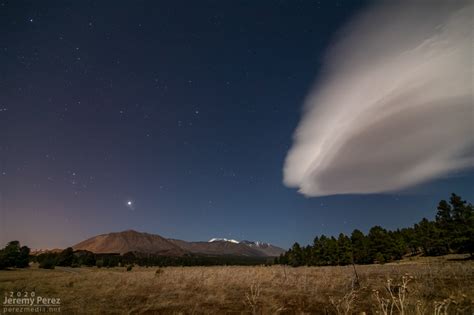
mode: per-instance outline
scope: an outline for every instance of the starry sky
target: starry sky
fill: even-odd
[[[437,202],[454,191],[473,202],[474,171],[461,171],[397,193],[328,196],[308,198],[283,184],[283,165],[302,112],[302,105],[309,89],[320,74],[324,55],[334,36],[349,19],[367,6],[365,1],[0,1],[0,243],[16,239],[33,248],[65,247],[97,234],[132,229],[185,240],[206,240],[217,237],[266,241],[286,248],[296,241],[306,245],[318,234],[336,235],[340,232],[349,233],[356,228],[366,232],[373,225],[394,228],[412,225],[423,217],[434,218]]]

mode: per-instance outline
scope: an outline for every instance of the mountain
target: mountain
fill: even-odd
[[[127,252],[138,252],[156,254],[167,256],[182,256],[187,252],[169,240],[158,235],[143,233],[132,230],[128,230],[126,231],[99,235],[88,239],[73,246],[73,250],[87,250],[96,253],[118,253],[123,254]]]
[[[244,246],[249,247],[258,251],[265,256],[270,256],[275,257],[285,252],[286,251],[282,248],[278,247],[271,244],[257,241],[247,241],[249,240],[238,241],[233,239],[219,238],[213,238],[208,241],[209,243],[222,242],[226,242],[239,244]]]
[[[181,240],[165,238],[159,235],[139,232],[131,230],[126,231],[99,235],[88,239],[73,246],[73,250],[85,250],[97,253],[118,253],[123,254],[127,252],[134,252],[147,253],[168,256],[180,256],[188,254],[219,256],[227,255],[232,256],[259,257],[268,257],[277,256],[284,252],[284,249],[266,243],[245,241],[240,242],[235,240],[231,240],[220,238],[216,238],[212,239],[208,242],[189,242]]]
[[[271,256],[275,257],[278,256],[283,253],[286,252],[283,248],[278,247],[271,244],[257,241],[250,241],[244,240],[240,242],[240,244],[244,244],[252,248],[256,249],[265,254],[265,256]]]
[[[264,257],[275,257],[285,252],[285,250],[281,248],[268,243],[247,241],[238,241],[233,239],[219,238],[213,238],[206,242],[188,242],[170,239],[173,242],[182,248],[192,253],[211,255],[236,255],[241,256]]]
[[[258,250],[254,249],[243,244],[236,243],[228,241],[199,242],[188,242],[180,240],[176,240],[170,239],[173,243],[177,245],[183,249],[195,254],[214,255],[233,255],[238,256],[259,257],[263,257],[267,256],[262,252]]]

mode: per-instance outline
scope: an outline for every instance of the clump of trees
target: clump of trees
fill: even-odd
[[[442,200],[438,205],[435,220],[431,221],[425,218],[412,227],[390,231],[378,226],[373,226],[366,235],[356,228],[349,237],[341,233],[337,238],[323,235],[315,238],[313,244],[303,247],[296,243],[286,252],[275,259],[275,263],[296,266],[308,265],[313,266],[359,264],[382,263],[401,259],[404,255],[418,255],[435,256],[453,253],[469,253],[472,258],[474,251],[474,210],[473,205],[467,202],[457,195],[453,193],[448,201]]]
[[[24,268],[29,266],[29,259],[30,249],[26,246],[20,246],[20,241],[10,241],[6,246],[6,247],[0,250],[0,270],[9,268],[13,267],[20,268]]]
[[[96,266],[97,264],[96,254],[88,251],[75,251],[70,247],[69,247],[58,253],[51,252],[43,253],[36,256],[32,256],[32,260],[38,263],[40,268],[49,269],[54,269],[55,266],[71,267],[90,266]],[[100,262],[101,264],[104,262]]]

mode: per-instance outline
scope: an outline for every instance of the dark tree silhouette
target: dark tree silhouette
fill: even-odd
[[[7,246],[0,251],[0,269],[4,269],[13,267],[20,268],[25,268],[29,266],[29,259],[30,249],[26,246],[20,247],[20,241],[12,241],[5,245]]]
[[[469,253],[472,258],[474,251],[474,213],[473,206],[456,194],[452,194],[449,201],[441,200],[438,205],[434,222],[424,218],[412,227],[389,231],[379,226],[372,227],[367,235],[357,229],[352,232],[350,238],[341,233],[337,239],[323,235],[315,237],[313,244],[302,248],[298,243],[274,261],[277,263],[295,266],[306,265],[346,265],[353,262],[357,264],[382,263],[401,259],[406,255],[413,255],[422,254],[428,256],[434,256],[452,253]]]

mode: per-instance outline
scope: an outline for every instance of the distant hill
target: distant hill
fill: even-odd
[[[165,238],[159,235],[139,232],[131,230],[126,231],[99,235],[88,239],[73,246],[73,250],[86,250],[95,253],[118,253],[123,254],[127,252],[136,252],[154,254],[166,256],[181,256],[187,254],[198,254],[216,256],[225,256],[266,257],[278,256],[285,251],[283,249],[266,243],[245,241],[239,242],[234,240],[218,239],[213,239],[208,242],[189,242],[181,240]]]

